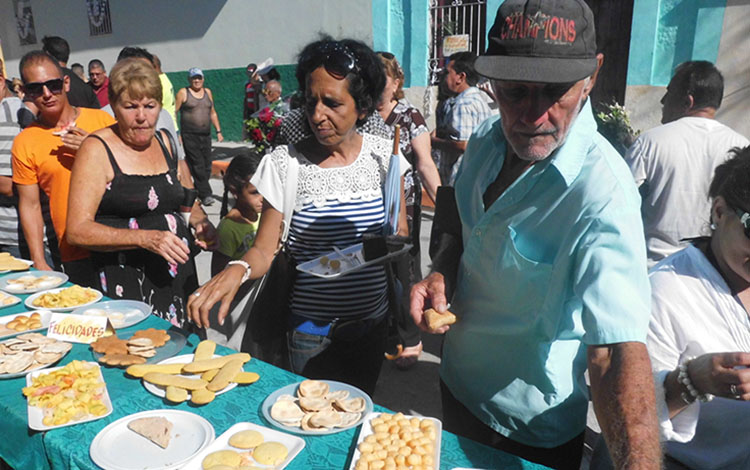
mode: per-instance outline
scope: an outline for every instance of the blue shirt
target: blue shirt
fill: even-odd
[[[530,446],[553,447],[569,441],[585,429],[588,395],[584,378],[586,367],[586,346],[632,341],[645,342],[650,312],[650,290],[638,192],[625,162],[598,132],[588,101],[572,126],[566,141],[553,155],[527,169],[485,212],[482,195],[501,170],[507,147],[499,118],[488,119],[471,138],[456,184],[456,198],[462,222],[464,247],[452,309],[460,319],[446,335],[440,375],[453,394],[476,416],[499,433]]]

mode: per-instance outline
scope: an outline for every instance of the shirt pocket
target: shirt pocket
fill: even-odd
[[[520,250],[522,235],[514,227],[508,226],[499,255],[495,264],[495,274],[499,291],[499,297],[505,306],[505,310],[512,316],[514,324],[522,329],[527,329],[535,323],[542,312],[548,291],[553,269],[552,264],[530,258]]]

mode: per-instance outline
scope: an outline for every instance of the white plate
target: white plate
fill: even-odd
[[[221,435],[209,446],[203,450],[184,466],[182,470],[202,470],[202,460],[210,453],[221,450],[233,450],[242,453],[249,451],[246,449],[241,449],[230,446],[228,442],[231,436],[238,432],[248,430],[252,430],[260,432],[264,438],[264,442],[278,442],[286,446],[288,453],[287,457],[281,464],[274,466],[269,466],[263,465],[252,460],[251,465],[261,468],[270,468],[281,470],[287,466],[305,446],[305,441],[301,438],[247,422],[242,422],[234,425]]]
[[[36,311],[32,311],[8,315],[0,318],[0,340],[26,333],[40,331],[48,328],[52,314],[52,312],[45,310],[38,310]],[[34,313],[40,314],[42,326],[39,328],[22,331],[6,331],[5,325],[20,316],[29,317]]]
[[[101,316],[108,316],[114,328],[119,329],[128,327],[134,325],[147,318],[152,313],[152,307],[144,302],[132,300],[113,300],[98,303],[94,306],[84,307],[79,307],[72,311],[73,314]]]
[[[368,436],[374,434],[370,421],[384,413],[375,412],[373,413],[369,413],[365,418],[361,428],[350,465],[349,470],[353,470],[356,468],[356,464],[360,457],[359,444]],[[415,417],[421,419],[426,419],[433,422],[435,424],[436,432],[436,438],[434,444],[433,456],[434,462],[432,468],[440,469],[440,455],[442,431],[442,424],[440,420],[434,418],[409,415],[404,415],[405,418],[410,419]],[[385,413],[388,414],[396,414],[394,413]]]
[[[44,307],[36,306],[32,303],[39,297],[47,293],[57,293],[69,287],[60,287],[62,288],[51,289],[44,291],[38,292],[26,298],[25,303],[26,306],[31,309],[38,309],[42,308],[49,310],[60,312],[71,312],[77,308],[92,305],[100,300],[104,296],[101,292],[95,289],[92,289],[97,295],[95,299],[86,303],[69,307]]]
[[[329,391],[345,390],[349,392],[349,398],[362,397],[366,403],[365,408],[359,420],[347,427],[335,428],[323,431],[307,431],[298,426],[289,426],[281,423],[272,418],[270,412],[272,406],[281,395],[288,395],[297,396],[297,388],[301,382],[288,385],[277,390],[269,395],[262,404],[261,410],[265,419],[272,424],[280,429],[297,434],[310,435],[323,435],[341,432],[355,427],[362,423],[365,416],[373,411],[373,404],[369,395],[358,388],[348,384],[340,382],[328,380],[321,380],[329,385]]]
[[[70,421],[62,425],[50,426],[45,425],[41,422],[44,416],[42,408],[27,405],[28,419],[29,428],[36,430],[43,431],[83,423],[100,419],[106,417],[112,413],[113,408],[101,370],[98,364],[90,362],[86,364],[92,364],[96,366],[99,373],[99,380],[104,384],[103,388],[104,392],[101,400],[107,409],[107,412],[101,416],[94,416],[78,421]],[[63,367],[57,367],[49,369],[32,371],[26,377],[26,383],[27,387],[32,385],[32,379],[40,375],[50,373]]]
[[[21,294],[29,294],[57,287],[63,284],[69,279],[67,275],[61,272],[47,271],[40,272],[37,271],[33,272],[23,272],[6,275],[0,279],[0,289],[10,293]],[[23,278],[40,278],[44,276],[52,278],[42,282],[36,287],[26,289],[21,285],[9,283],[8,281]]]
[[[6,374],[0,374],[0,379],[10,379],[24,376],[32,372],[45,370],[55,365],[73,349],[70,349],[57,360],[53,362],[46,364],[40,365],[36,365],[38,366],[21,372]]]
[[[193,361],[194,354],[184,354],[186,355],[175,356],[164,360],[157,363],[159,364],[173,364],[177,363],[186,364]],[[142,380],[144,387],[153,394],[160,397],[165,397],[166,393],[163,387],[149,383],[144,380]],[[237,383],[231,382],[224,388],[215,392],[217,396],[231,390],[237,386]],[[179,374],[180,377],[195,378],[200,378],[200,374]],[[188,392],[188,401],[191,397],[190,391]],[[219,355],[213,355],[213,358],[222,357]]]
[[[16,258],[16,260],[26,263],[29,267],[25,269],[29,269],[34,263],[33,261],[19,258]],[[11,272],[23,271],[25,270],[11,270],[8,269],[4,270],[0,270],[0,274],[3,274]]]
[[[0,308],[10,307],[17,304],[21,302],[21,300],[19,297],[2,292],[0,292]]]
[[[397,251],[391,252],[382,257],[368,261],[364,261],[363,244],[359,243],[337,251],[334,251],[327,254],[297,265],[297,269],[302,272],[318,277],[330,279],[339,277],[365,268],[369,266],[375,265],[405,253],[413,247],[409,244],[405,244],[403,248]],[[330,261],[339,260],[341,264],[338,270],[330,267]],[[328,258],[328,264],[321,263],[321,258]]]
[[[128,470],[171,469],[178,468],[211,443],[215,436],[214,428],[205,418],[187,411],[168,409],[159,409],[140,412],[123,417],[102,429],[93,440],[90,446],[90,456],[94,463],[107,470]],[[167,448],[163,449],[142,436],[128,429],[127,425],[131,420],[144,417],[164,417],[173,424],[171,440]]]

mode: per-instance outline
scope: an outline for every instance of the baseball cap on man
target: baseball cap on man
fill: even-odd
[[[596,37],[593,13],[583,0],[507,0],[499,7],[495,22],[488,35],[489,42],[486,53],[476,59],[475,68],[479,74],[492,79],[527,82],[558,83],[575,82],[592,74],[597,68],[596,47]]]
[[[203,77],[204,75],[201,69],[196,67],[192,67],[194,68],[190,68],[188,72],[189,78],[196,77],[194,76],[199,76]]]

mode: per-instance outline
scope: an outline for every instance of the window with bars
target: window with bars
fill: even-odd
[[[484,51],[486,39],[486,0],[430,0],[430,18],[431,38],[429,63],[430,67],[430,84],[437,84],[437,72],[444,67],[446,59],[450,54],[444,54],[444,46],[447,37],[449,43],[467,45],[469,50],[477,55]],[[450,52],[449,48],[446,52]]]

